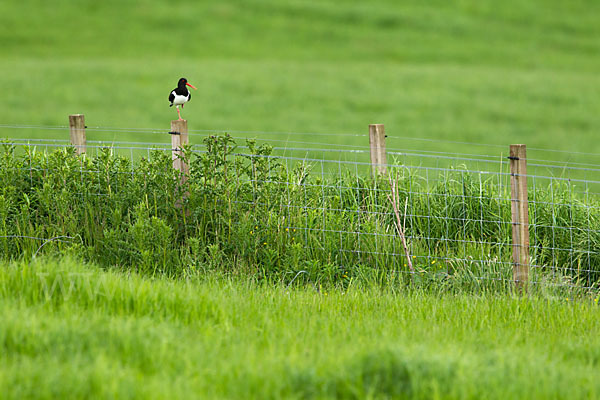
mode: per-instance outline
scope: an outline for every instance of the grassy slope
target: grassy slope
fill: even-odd
[[[284,398],[305,397],[371,398],[405,395],[410,398],[528,398],[594,398],[599,394],[600,330],[597,305],[554,298],[514,298],[502,296],[442,295],[351,288],[346,292],[315,293],[312,289],[295,289],[289,292],[279,286],[262,286],[233,279],[208,279],[201,282],[170,282],[99,270],[70,261],[10,264],[0,267],[0,360],[0,389],[4,398],[182,398]],[[58,288],[50,298],[46,287],[59,277],[73,285],[68,298]]]
[[[192,129],[223,129],[298,132],[343,132],[364,133],[367,123],[384,122],[390,136],[442,139],[505,145],[512,142],[524,142],[532,146],[596,153],[600,148],[595,136],[599,129],[600,81],[597,72],[600,61],[600,31],[596,19],[599,3],[592,1],[548,1],[522,2],[464,1],[450,6],[447,2],[387,1],[364,2],[234,1],[201,4],[152,0],[134,3],[82,1],[74,8],[70,2],[25,1],[0,4],[0,37],[1,41],[0,82],[5,94],[0,100],[0,123],[64,125],[68,113],[85,112],[89,126],[108,126],[166,128],[176,112],[165,106],[165,96],[181,74],[201,88],[185,112]],[[390,138],[389,148],[417,147],[421,149],[468,152],[479,151],[445,143],[437,144]],[[95,133],[90,138],[112,140],[167,141],[159,135],[124,133]],[[0,129],[0,136],[27,137],[66,137],[62,131]],[[366,138],[313,137],[307,135],[287,139],[314,142],[365,144]]]
[[[385,122],[389,136],[459,140],[497,144],[524,142],[531,146],[597,152],[600,103],[598,1],[466,1],[455,4],[413,1],[333,2],[226,1],[202,4],[153,0],[135,2],[83,0],[79,2],[27,0],[0,3],[0,124],[65,124],[67,113],[85,112],[89,126],[166,128],[175,114],[164,98],[181,74],[201,88],[184,112],[192,129],[219,129],[363,133],[368,122]],[[212,397],[255,398],[332,395],[360,398],[391,395],[406,381],[414,398],[495,398],[592,398],[598,396],[599,330],[597,308],[555,300],[387,293],[357,290],[320,296],[309,290],[292,291],[232,281],[173,283],[101,272],[71,263],[0,267],[0,393],[7,398],[129,397],[190,398],[193,391]],[[58,270],[82,273],[75,296],[47,303],[38,272],[56,274]],[[66,138],[64,131],[0,129],[0,136]],[[164,141],[163,137],[127,133],[90,133],[90,139]],[[313,142],[363,143],[367,139],[305,136],[288,138]],[[82,285],[89,277],[93,287],[102,280],[115,295],[88,295]],[[427,145],[426,150],[473,152],[447,143]],[[423,143],[390,138],[389,147],[424,147]]]

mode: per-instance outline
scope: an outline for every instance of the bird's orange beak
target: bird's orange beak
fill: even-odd
[[[186,83],[186,85],[196,90],[198,89],[189,83]]]

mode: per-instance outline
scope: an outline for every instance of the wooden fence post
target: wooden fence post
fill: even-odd
[[[513,279],[518,290],[522,292],[527,288],[529,272],[529,229],[528,206],[526,159],[526,145],[522,144],[510,145],[511,193],[512,234],[513,254]]]
[[[172,150],[173,168],[183,172],[181,184],[186,182],[189,170],[189,166],[179,157],[183,157],[182,146],[189,144],[188,133],[187,120],[173,120],[171,123],[171,128],[170,132],[172,141]]]
[[[369,131],[370,153],[372,168],[372,173],[374,177],[378,174],[387,174],[387,163],[385,139],[385,130],[383,124],[369,124]]]
[[[82,154],[86,152],[86,142],[85,123],[83,114],[76,114],[72,115],[69,115],[70,139],[72,145],[76,148],[76,152],[78,155]]]

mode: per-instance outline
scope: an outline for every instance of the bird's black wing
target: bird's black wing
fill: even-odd
[[[192,92],[188,91],[188,101],[190,101],[192,96],[191,97],[191,93]]]
[[[171,104],[172,107],[173,104],[173,100],[174,102],[175,96],[174,91],[172,91],[169,96],[169,98],[168,98]]]

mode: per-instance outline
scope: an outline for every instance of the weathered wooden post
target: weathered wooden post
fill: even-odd
[[[513,279],[519,292],[524,292],[527,288],[529,272],[529,229],[528,204],[526,160],[526,145],[522,144],[510,145],[511,193],[512,233],[513,255]]]
[[[183,150],[182,146],[189,143],[188,133],[187,120],[173,120],[171,123],[171,128],[170,132],[172,141],[172,150],[173,168],[182,172],[181,184],[186,182],[189,169],[189,165],[186,164],[182,158],[183,156]]]
[[[387,174],[387,163],[385,139],[385,130],[383,124],[369,124],[369,132],[370,152],[372,168],[372,173],[374,177],[380,174]]]
[[[78,155],[86,153],[86,142],[85,123],[83,114],[74,114],[69,116],[70,140],[72,145],[76,148],[76,152]]]

